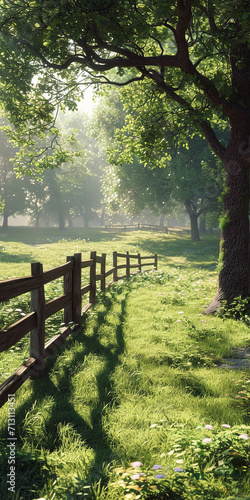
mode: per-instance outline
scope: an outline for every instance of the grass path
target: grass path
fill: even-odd
[[[142,253],[158,251],[160,255],[160,270],[154,273],[146,273],[114,286],[103,296],[85,318],[82,333],[68,340],[60,355],[48,359],[46,375],[42,380],[28,381],[16,393],[16,494],[8,493],[7,476],[8,471],[7,426],[7,405],[0,410],[1,487],[6,499],[31,500],[40,498],[61,500],[82,498],[116,500],[120,498],[134,498],[140,494],[145,498],[196,500],[227,498],[247,498],[249,483],[250,441],[239,436],[249,434],[249,406],[248,373],[218,368],[217,364],[226,356],[230,356],[235,348],[250,346],[249,328],[245,321],[203,316],[202,311],[210,299],[216,284],[215,266],[217,241],[214,237],[193,245],[187,238],[147,234],[126,234],[114,241],[110,235],[91,233],[93,238],[108,253],[115,242],[117,250],[136,249]],[[133,461],[143,462],[144,471],[152,470],[152,465],[160,463],[164,470],[169,467],[167,479],[155,485],[154,477],[139,490],[138,483],[123,475]],[[51,254],[60,259],[66,243],[60,242],[51,244]],[[26,241],[25,245],[36,252],[40,249]],[[185,471],[181,475],[173,472],[176,465]],[[86,246],[96,249],[91,240]],[[237,397],[242,390],[246,398]],[[72,247],[77,244],[76,240],[69,242]],[[230,425],[230,429],[222,428],[222,424]],[[211,439],[211,443],[203,443],[203,439]],[[147,489],[148,484],[157,489]],[[16,256],[19,247],[16,243]]]

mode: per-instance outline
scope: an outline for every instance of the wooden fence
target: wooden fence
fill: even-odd
[[[5,329],[0,332],[0,352],[6,351],[30,332],[30,358],[14,372],[0,387],[0,407],[8,400],[8,394],[13,394],[25,381],[28,377],[39,378],[44,375],[45,359],[49,354],[58,354],[60,347],[70,333],[80,331],[82,320],[82,316],[96,301],[96,282],[100,280],[100,289],[103,293],[110,284],[119,280],[128,278],[135,270],[140,272],[143,266],[157,268],[157,255],[144,257],[139,254],[133,255],[113,252],[113,267],[106,270],[106,253],[98,257],[94,250],[90,255],[90,259],[82,260],[82,255],[78,253],[71,257],[67,257],[67,263],[44,272],[42,263],[31,263],[31,276],[20,278],[11,279],[0,282],[0,303],[29,292],[31,293],[31,312]],[[64,319],[65,327],[62,332],[45,342],[45,320],[62,309],[64,310]],[[61,277],[64,277],[64,291],[63,295],[46,302],[44,289],[45,285]],[[89,267],[89,283],[83,287],[81,282],[82,276],[81,270]],[[82,298],[85,294],[89,294],[89,302],[82,308]],[[113,280],[106,285],[106,278],[113,274]],[[97,265],[100,265],[100,274],[97,273]],[[120,270],[125,270],[125,274],[120,275]],[[131,264],[131,260],[137,262]],[[119,263],[121,258],[123,263]]]
[[[154,231],[168,233],[168,228],[165,226],[156,225],[150,224],[142,224],[138,223],[140,224],[134,224],[128,225],[130,224],[122,225],[105,225],[104,229],[106,230],[110,230],[115,231],[115,230],[124,231],[135,231],[139,230]]]

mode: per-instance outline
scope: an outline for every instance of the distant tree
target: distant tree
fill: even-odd
[[[27,215],[37,228],[40,226],[40,221],[46,212],[46,206],[50,198],[49,194],[49,190],[48,186],[43,177],[38,179],[30,176],[24,176],[23,181],[23,188],[25,195],[25,203],[24,214]]]
[[[85,227],[89,226],[90,219],[97,216],[97,211],[101,209],[101,180],[106,164],[106,155],[104,155],[102,148],[98,145],[97,140],[90,136],[90,119],[87,114],[78,112],[79,113],[70,114],[63,116],[59,122],[60,129],[64,130],[65,136],[69,132],[75,135],[76,142],[75,147],[77,150],[81,151],[81,155],[72,162],[65,165],[58,174],[58,179],[60,178],[63,196],[65,205],[67,202],[68,212],[73,216],[79,215],[82,217]],[[60,124],[63,120],[63,126]]]
[[[48,221],[52,216],[56,220],[61,230],[65,229],[67,222],[69,226],[73,226],[73,217],[81,215],[85,226],[89,226],[89,220],[97,210],[101,208],[100,174],[101,168],[105,163],[104,159],[97,145],[96,140],[88,136],[88,117],[83,113],[72,114],[64,114],[59,117],[59,124],[62,138],[67,135],[75,138],[71,140],[71,147],[74,157],[71,162],[65,162],[60,166],[46,169],[38,175],[29,175],[25,176],[26,212],[31,218],[39,228],[40,221],[45,217]],[[78,126],[83,123],[86,125],[81,126],[79,131]]]
[[[15,149],[9,140],[5,132],[1,129],[0,134],[0,212],[3,216],[3,228],[8,229],[8,221],[9,217],[22,212],[24,209],[24,199],[25,197],[23,189],[23,184],[21,179],[17,178],[16,171],[15,173],[11,159],[15,154]],[[2,118],[0,121],[1,127],[7,124],[6,118]]]

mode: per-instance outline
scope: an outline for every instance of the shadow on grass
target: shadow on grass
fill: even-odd
[[[0,262],[4,262],[9,264],[12,263],[22,263],[32,262],[34,261],[34,257],[30,256],[32,255],[24,254],[11,254],[3,252],[0,251]]]
[[[218,261],[219,249],[219,235],[211,236],[204,236],[203,239],[197,242],[192,242],[189,236],[182,234],[180,236],[176,235],[174,239],[162,238],[162,240],[154,239],[153,237],[142,240],[140,243],[142,254],[149,253],[157,253],[159,261],[159,268],[161,264],[161,260],[164,260],[168,265],[176,267],[177,264],[181,268],[187,267],[188,263],[192,263],[192,267],[200,267],[204,269],[215,270]],[[184,257],[187,264],[178,263],[176,264],[167,261],[168,258],[174,258],[178,259],[178,257]]]
[[[88,448],[94,451],[95,457],[94,464],[88,474],[88,484],[96,480],[105,479],[104,467],[116,457],[109,443],[109,439],[102,422],[103,408],[112,402],[113,395],[111,377],[119,361],[119,357],[124,351],[123,323],[126,315],[126,301],[129,290],[129,286],[124,290],[112,290],[101,298],[104,311],[96,311],[94,319],[95,323],[91,335],[86,335],[84,325],[81,333],[75,337],[70,338],[59,354],[62,355],[66,350],[71,349],[76,341],[82,344],[83,348],[75,352],[71,359],[65,363],[65,369],[58,374],[56,384],[51,380],[50,373],[56,362],[58,356],[52,356],[47,359],[46,375],[42,379],[33,381],[33,392],[29,398],[24,404],[16,409],[16,423],[20,422],[17,431],[18,439],[17,444],[16,483],[16,489],[19,493],[18,499],[30,500],[49,482],[53,482],[54,471],[47,464],[46,460],[40,452],[41,447],[50,451],[60,450],[61,438],[58,431],[58,424],[70,425]],[[88,419],[89,423],[76,411],[72,402],[73,398],[71,377],[76,368],[83,366],[85,358],[90,354],[102,357],[102,368],[96,377],[96,384],[98,396],[93,404]],[[116,316],[117,320],[115,328],[115,344],[112,349],[102,345],[98,330],[107,320],[107,316],[119,301],[120,308]],[[48,397],[53,401],[53,405],[44,418],[45,430],[41,442],[37,442],[35,428],[33,428],[34,436],[32,436],[32,425],[35,426],[37,415],[41,414],[48,403]],[[6,479],[8,466],[6,453],[0,456],[2,463],[2,489],[7,491]],[[31,422],[27,442],[27,426],[25,432],[25,420],[28,409],[35,417]],[[32,455],[28,452],[21,452],[23,437],[29,449],[33,450]],[[5,446],[3,435],[7,433],[7,429],[2,431],[0,439]],[[119,299],[119,293],[124,295]],[[36,484],[37,492],[33,489]],[[5,498],[14,498],[6,496]]]
[[[81,228],[77,227],[73,228],[66,228],[65,230],[61,230],[58,228],[39,228],[39,229],[32,227],[9,227],[7,231],[3,231],[0,227],[0,241],[9,242],[18,242],[30,245],[35,245],[55,243],[63,239],[63,240],[68,241],[81,240],[81,239],[95,242],[106,241],[112,241],[114,238],[123,240],[123,233],[112,232],[108,232],[101,228]]]

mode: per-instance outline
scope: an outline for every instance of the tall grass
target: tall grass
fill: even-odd
[[[97,304],[84,319],[82,333],[69,339],[58,357],[48,357],[45,378],[27,382],[16,392],[16,494],[8,493],[7,482],[8,465],[7,434],[7,405],[0,410],[1,478],[1,487],[6,499],[101,499],[137,498],[180,499],[245,498],[249,490],[249,440],[239,437],[249,434],[248,381],[249,373],[218,367],[225,357],[231,357],[235,348],[250,346],[249,328],[245,321],[201,314],[212,298],[216,288],[216,266],[218,239],[212,236],[194,244],[185,236],[142,233],[112,235],[90,230],[85,242],[78,240],[63,241],[34,245],[35,234],[20,245],[15,241],[15,252],[30,252],[30,258],[53,265],[61,263],[61,258],[74,252],[95,250],[109,254],[114,250],[147,253],[158,253],[160,270],[153,273],[142,273],[125,282],[113,285],[104,295],[100,293]],[[130,463],[140,461],[148,480],[133,481]],[[161,464],[166,476],[162,481],[155,479],[151,469],[154,464]],[[23,352],[21,347],[19,353],[13,348],[12,357],[18,365]],[[9,315],[22,308],[16,303]],[[174,472],[177,465],[183,472],[179,474]],[[19,261],[15,273],[21,273]],[[203,439],[211,439],[211,443],[203,443]],[[222,428],[223,424],[230,425],[230,429]],[[245,400],[238,396],[243,391]],[[48,259],[48,248],[52,258]]]

